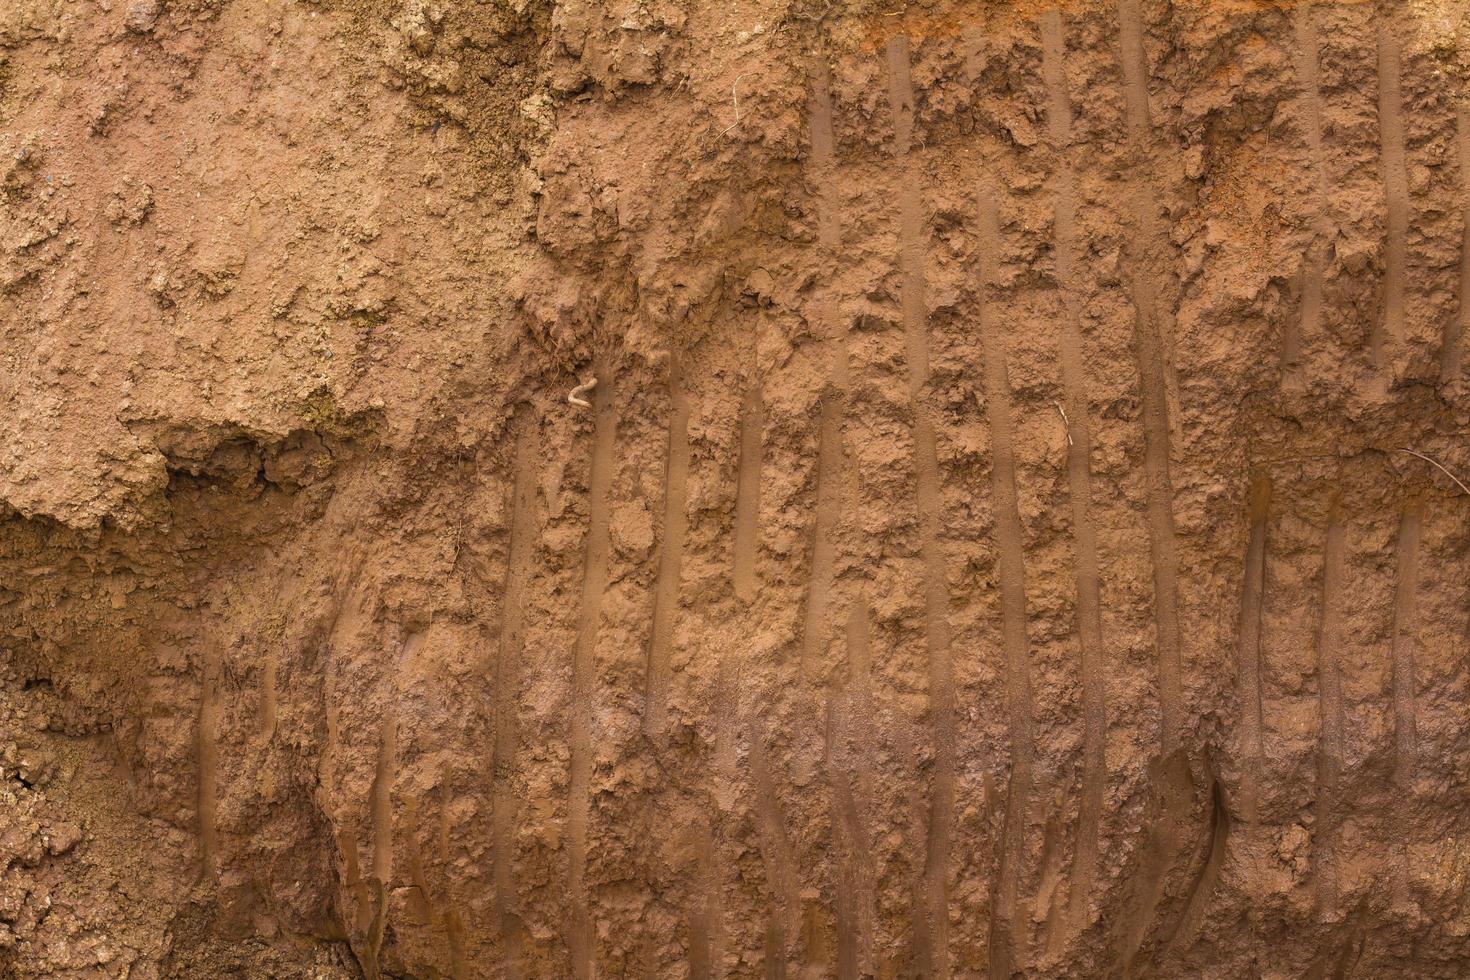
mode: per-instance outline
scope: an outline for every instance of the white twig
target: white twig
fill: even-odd
[[[738,126],[740,122],[740,110],[738,94],[738,84],[741,79],[752,73],[750,72],[744,72],[736,76],[732,84],[732,97],[734,105],[734,122],[728,127],[722,131],[721,136],[725,135]]]
[[[1420,452],[1407,448],[1402,448],[1400,451],[1417,457],[1429,463],[1437,468],[1452,480],[1466,496],[1470,496],[1470,488],[1443,465],[1436,460]]]
[[[1066,412],[1061,402],[1053,399],[1053,403],[1059,412],[1063,421],[1069,447],[1074,445],[1073,438],[1070,429],[1070,423]]]
[[[597,379],[594,377],[574,387],[568,396],[568,402],[573,405],[586,408],[592,407],[591,403],[581,396],[590,392],[596,387]]]

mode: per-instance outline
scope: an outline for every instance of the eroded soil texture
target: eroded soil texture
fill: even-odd
[[[1470,976],[1470,400],[1465,337],[1470,311],[1470,5],[1465,2],[782,0],[0,0],[0,975],[27,978],[1161,977],[1454,978]]]

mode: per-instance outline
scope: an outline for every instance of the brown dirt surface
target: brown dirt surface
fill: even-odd
[[[1470,0],[1301,3],[1242,0],[0,0],[0,976],[24,978],[978,977],[1461,978],[1470,963]]]

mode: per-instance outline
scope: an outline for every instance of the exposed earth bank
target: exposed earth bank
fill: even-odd
[[[5,0],[0,18],[0,975],[20,977],[1466,977],[1470,967],[1470,404],[1464,340],[1470,313],[1470,3],[1460,0],[1325,4],[1213,0],[1047,3],[865,0]]]

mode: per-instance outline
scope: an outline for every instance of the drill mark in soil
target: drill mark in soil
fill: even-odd
[[[733,592],[744,610],[736,615],[748,618],[754,616],[751,605],[755,598],[763,440],[763,398],[758,372],[752,369],[741,404],[731,575]],[[716,653],[714,704],[714,742],[711,767],[720,793],[726,802],[711,801],[710,813],[732,802],[738,792],[739,744],[741,721],[740,675],[738,658],[723,645]],[[716,949],[711,952],[712,966],[721,962]],[[758,355],[758,336],[752,350],[752,365]],[[719,941],[724,933],[716,932],[712,940]],[[722,918],[713,925],[724,926]]]
[[[857,938],[859,965],[863,976],[873,973],[876,919],[877,861],[863,814],[868,812],[879,790],[873,729],[876,712],[873,694],[871,620],[867,584],[865,579],[856,584],[849,606],[845,627],[850,708],[848,719],[855,752],[853,789],[852,832],[859,845],[854,864],[859,932]],[[862,492],[858,458],[844,442],[844,472],[843,505],[847,512],[855,517],[861,513]],[[845,342],[839,349],[839,362],[843,368],[842,385],[846,389],[847,352]]]
[[[1019,512],[1015,449],[1015,431],[1002,330],[996,330],[987,292],[993,274],[994,252],[999,241],[998,204],[990,191],[983,191],[980,203],[977,325],[982,351],[983,384],[992,449],[991,489],[995,542],[998,554],[1011,764],[995,902],[991,919],[991,976],[1004,979],[1025,968],[1027,918],[1018,891],[1028,828],[1033,777],[1034,729],[1025,583],[1024,532]]]
[[[201,878],[211,878],[216,874],[218,849],[217,822],[219,756],[218,737],[222,708],[219,695],[221,656],[218,646],[212,641],[206,641],[203,647],[200,706],[197,720],[196,745],[197,767],[197,817]]]
[[[385,898],[392,866],[392,803],[391,798],[396,750],[396,717],[390,708],[380,723],[379,742],[374,778],[370,788],[370,806],[372,833],[372,872],[368,884],[374,897],[374,913],[369,936],[369,946],[375,963],[381,948],[387,914]]]
[[[424,869],[422,850],[418,840],[419,826],[418,814],[419,800],[416,796],[406,795],[404,801],[404,835],[408,848],[410,886],[408,897],[409,906],[417,922],[427,925],[434,920],[434,905]]]
[[[568,943],[573,977],[586,980],[592,975],[594,936],[589,897],[585,879],[592,762],[591,725],[593,712],[596,646],[601,623],[603,598],[609,576],[611,503],[610,490],[615,460],[617,418],[613,398],[614,379],[612,359],[604,354],[594,372],[599,382],[594,392],[595,421],[589,483],[589,513],[579,625],[572,667],[572,688],[568,822]]]
[[[399,680],[423,641],[423,633],[411,632],[406,637],[394,662],[388,702],[380,724],[378,753],[370,793],[372,828],[372,881],[386,894],[391,890],[393,859],[393,821],[392,794],[397,771],[398,712]],[[378,918],[385,921],[387,908],[379,908]]]
[[[738,774],[738,717],[737,707],[739,698],[735,683],[736,670],[728,653],[720,651],[715,684],[715,743],[713,749],[713,771],[724,786],[732,786]]]
[[[1030,900],[1030,907],[1037,910],[1038,931],[1045,936],[1048,947],[1061,944],[1065,911],[1062,892],[1058,886],[1061,880],[1064,845],[1064,816],[1058,808],[1046,815],[1039,861],[1035,862],[1038,869],[1037,884],[1034,895]]]
[[[1313,842],[1313,858],[1319,914],[1328,921],[1336,920],[1338,900],[1337,862],[1337,827],[1340,816],[1340,785],[1345,737],[1345,716],[1340,658],[1341,654],[1344,581],[1346,562],[1346,531],[1341,518],[1338,501],[1334,500],[1331,506],[1324,551],[1320,630],[1318,640],[1319,698],[1320,717],[1316,803],[1316,832]]]
[[[1386,211],[1383,290],[1381,312],[1370,335],[1370,345],[1373,364],[1380,372],[1387,369],[1384,344],[1402,341],[1405,328],[1406,243],[1410,214],[1401,85],[1401,45],[1387,20],[1380,20],[1378,34],[1378,111],[1381,147],[1381,162]]]
[[[386,886],[390,880],[393,854],[392,791],[396,765],[396,748],[397,726],[396,712],[390,707],[380,722],[379,743],[374,776],[370,790],[372,829],[372,876]]]
[[[1207,850],[1199,872],[1190,887],[1183,914],[1167,945],[1171,952],[1181,952],[1195,937],[1204,921],[1209,901],[1218,883],[1228,849],[1232,823],[1224,786],[1212,773],[1210,811],[1205,840]]]
[[[522,977],[523,932],[517,912],[519,900],[514,868],[514,849],[519,823],[519,796],[510,779],[516,768],[519,749],[518,709],[520,697],[520,672],[525,640],[526,588],[533,572],[536,529],[533,512],[539,448],[538,422],[529,406],[518,407],[514,420],[515,448],[509,549],[503,588],[503,607],[494,678],[495,692],[494,742],[492,750],[492,798],[493,870],[495,914],[504,953],[504,969],[509,980]]]
[[[871,680],[871,639],[869,633],[869,610],[865,593],[860,593],[852,604],[847,621],[847,639],[849,658],[851,696],[849,700],[847,719],[855,749],[855,775],[848,799],[842,801],[843,815],[848,824],[848,833],[855,846],[850,877],[856,927],[854,941],[859,975],[867,975],[872,972],[876,907],[876,885],[877,873],[872,842],[863,814],[876,794],[876,777],[871,726],[874,710]]]
[[[1183,725],[1182,644],[1179,626],[1179,557],[1175,535],[1175,494],[1169,470],[1172,435],[1169,401],[1170,364],[1167,355],[1167,319],[1158,309],[1162,299],[1150,271],[1170,248],[1169,236],[1159,216],[1150,156],[1154,139],[1148,106],[1148,57],[1144,47],[1144,21],[1138,0],[1119,0],[1119,55],[1122,64],[1126,127],[1136,173],[1125,186],[1130,229],[1125,244],[1125,259],[1133,310],[1133,344],[1144,427],[1144,475],[1148,498],[1148,544],[1154,568],[1154,624],[1158,650],[1158,762],[1154,769],[1156,810],[1150,816],[1138,881],[1117,929],[1122,936],[1121,964],[1126,974],[1151,929],[1172,868],[1180,857],[1180,835],[1188,824],[1193,784],[1182,748]]]
[[[907,351],[915,460],[917,506],[921,530],[921,555],[925,573],[925,629],[929,666],[929,698],[935,761],[927,828],[928,840],[922,922],[914,923],[920,972],[935,977],[949,977],[948,931],[949,915],[948,877],[955,790],[954,682],[950,648],[947,586],[940,538],[940,486],[935,427],[922,395],[928,379],[928,328],[924,277],[923,208],[919,167],[911,155],[914,99],[907,38],[899,35],[888,42],[889,96],[895,135],[895,154],[904,171],[900,196],[899,262],[902,279],[901,302]]]
[[[372,922],[367,939],[367,945],[371,967],[369,975],[371,980],[376,980],[380,975],[380,961],[385,938],[387,933],[388,910],[387,889],[383,881],[375,877],[369,880],[368,886],[371,893],[374,911]]]
[[[1470,333],[1470,109],[1461,108],[1457,115],[1457,152],[1461,186],[1462,230],[1461,259],[1457,316],[1446,319],[1441,361],[1441,380],[1447,382],[1456,379],[1462,371],[1463,346],[1466,335]]]
[[[834,248],[838,243],[841,231],[834,199],[835,139],[829,68],[825,58],[817,57],[813,69],[813,86],[812,103],[810,108],[812,156],[818,190],[817,228],[819,241],[825,248]]]
[[[867,976],[874,972],[877,907],[877,860],[864,817],[879,793],[873,725],[876,714],[872,678],[872,652],[869,579],[865,570],[862,579],[854,585],[845,626],[848,676],[852,708],[848,718],[855,747],[854,769],[853,834],[859,845],[854,867],[858,929],[857,941],[860,975]],[[843,508],[858,521],[863,502],[859,458],[849,442],[843,441]],[[834,384],[845,393],[849,383],[849,353],[845,331],[834,352],[833,371]]]
[[[836,548],[835,535],[841,509],[836,480],[841,466],[841,397],[830,395],[822,400],[816,484],[817,503],[813,526],[811,573],[805,611],[803,633],[802,676],[809,680],[825,668],[824,659],[830,643],[829,623]]]
[[[450,960],[449,980],[463,980],[467,976],[465,942],[465,921],[468,909],[454,878],[446,873],[442,878],[445,897],[442,913],[440,917]],[[449,793],[442,782],[438,794],[439,813],[437,859],[441,870],[450,867],[450,841],[455,831],[449,805]]]
[[[664,539],[660,554],[647,667],[644,730],[652,738],[661,740],[666,726],[668,693],[671,681],[671,652],[676,613],[678,609],[683,553],[687,528],[687,492],[690,461],[689,434],[690,403],[684,385],[680,359],[676,354],[670,361],[669,397],[671,409],[665,486]]]
[[[715,966],[723,957],[722,918],[719,869],[715,854],[715,845],[711,814],[701,814],[695,829],[695,845],[696,905],[689,917],[689,950],[690,980],[710,980],[715,974]]]
[[[1422,506],[1415,501],[1406,508],[1401,518],[1396,547],[1397,576],[1393,608],[1392,673],[1395,742],[1392,778],[1400,827],[1411,826],[1410,801],[1417,762],[1417,737],[1416,714],[1417,687],[1414,631],[1416,627]],[[1406,839],[1400,841],[1394,876],[1394,898],[1396,903],[1407,904],[1409,900],[1409,857]]]
[[[841,689],[835,687],[827,693],[824,738],[824,767],[827,773],[831,798],[831,819],[833,846],[840,858],[834,867],[831,884],[836,923],[836,973],[839,978],[857,977],[858,969],[857,883],[854,875],[856,853],[858,849],[856,809],[847,768],[838,756],[840,740],[845,737],[847,716],[851,709]]]
[[[899,36],[888,44],[888,54],[890,77],[889,99],[895,135],[895,156],[905,171],[898,202],[900,214],[899,262],[902,279],[901,300],[904,323],[910,394],[916,401],[928,379],[929,354],[924,272],[923,211],[919,167],[911,155],[914,120],[914,97],[909,58],[908,38]]]
[[[1148,64],[1144,41],[1144,28],[1142,12],[1139,0],[1119,0],[1118,16],[1126,114],[1130,138],[1142,142],[1150,137],[1149,128],[1151,124],[1148,93]]]
[[[1168,757],[1179,747],[1182,728],[1181,642],[1178,607],[1178,564],[1170,464],[1170,425],[1164,331],[1157,307],[1160,300],[1148,269],[1151,248],[1169,246],[1159,223],[1150,178],[1133,178],[1129,196],[1133,227],[1126,252],[1130,269],[1130,292],[1135,311],[1134,343],[1145,433],[1145,471],[1148,489],[1148,525],[1154,568],[1155,614],[1157,634],[1161,756]],[[1137,159],[1144,160],[1150,141],[1146,58],[1143,46],[1141,12],[1137,0],[1119,0],[1119,10],[1127,124]]]
[[[818,669],[825,671],[824,656],[831,642],[831,609],[837,545],[836,536],[842,513],[839,484],[843,462],[842,416],[846,403],[848,365],[846,331],[829,298],[823,294],[813,302],[820,335],[826,339],[828,389],[821,398],[815,516],[811,552],[812,570],[804,616],[802,674],[810,680]],[[831,191],[835,184],[835,150],[829,77],[825,61],[818,59],[813,71],[814,78],[810,112],[812,178],[817,187],[817,223],[820,243],[828,252],[838,248],[841,227]]]
[[[756,718],[751,727],[750,766],[754,786],[758,834],[771,900],[767,924],[765,955],[765,975],[770,980],[786,977],[786,953],[790,922],[799,899],[795,866],[778,795],[773,784],[766,752],[767,733],[763,722]]]
[[[1154,924],[1159,904],[1165,892],[1167,874],[1178,858],[1181,850],[1179,838],[1187,823],[1194,789],[1188,759],[1182,749],[1156,760],[1150,767],[1153,787],[1150,811],[1144,816],[1144,841],[1139,852],[1142,858],[1134,883],[1116,927],[1122,943],[1115,972],[1127,977],[1134,975],[1134,966],[1140,950]]]
[[[718,923],[720,919],[718,870],[714,854],[713,835],[709,815],[701,815],[695,830],[695,906],[690,915],[688,923],[690,980],[710,980],[714,974],[713,964],[718,961]]]
[[[1138,0],[1119,0],[1118,11],[1127,136],[1135,166],[1124,187],[1130,227],[1124,250],[1130,299],[1134,308],[1133,343],[1142,414],[1148,531],[1152,563],[1160,712],[1159,755],[1153,769],[1155,810],[1149,815],[1142,860],[1133,892],[1116,927],[1121,938],[1120,965],[1125,974],[1130,971],[1165,894],[1169,872],[1181,856],[1180,836],[1189,821],[1193,788],[1188,762],[1181,747],[1184,726],[1179,611],[1179,575],[1171,474],[1170,366],[1168,351],[1169,318],[1160,312],[1161,297],[1151,272],[1172,248],[1166,227],[1160,219],[1150,157],[1153,139],[1148,105],[1148,70],[1142,13]]]
[[[264,741],[268,743],[273,739],[277,723],[278,711],[278,666],[279,650],[273,646],[263,661],[260,682],[260,732]]]
[[[827,704],[825,752],[832,794],[832,821],[834,837],[842,858],[840,869],[833,881],[837,919],[836,975],[840,978],[854,978],[871,974],[872,927],[874,906],[870,840],[862,819],[854,785],[853,769],[858,769],[857,781],[862,781],[861,762],[853,766],[845,748],[853,742],[855,714],[863,705],[849,693],[834,687],[829,693]]]
[[[344,827],[338,832],[337,841],[344,865],[344,888],[352,893],[355,899],[354,929],[365,936],[371,927],[375,913],[372,906],[372,893],[366,880],[362,877],[358,851],[358,842],[355,830]],[[371,980],[376,980],[379,972],[374,951],[369,947],[367,961],[363,965],[364,971]]]
[[[1264,748],[1262,637],[1270,483],[1263,477],[1255,477],[1249,492],[1249,536],[1243,571],[1244,576],[1239,620],[1237,676],[1239,687],[1241,750],[1241,789],[1240,812],[1246,823],[1255,823],[1258,817],[1260,775],[1265,763]]]
[[[849,760],[839,757],[837,738],[845,746],[855,724],[855,700],[870,707],[868,667],[870,658],[865,606],[858,600],[850,610],[847,623],[848,671],[846,688],[834,675],[828,694],[824,761],[830,784],[834,844],[841,860],[832,877],[836,918],[836,973],[843,978],[860,976],[872,945],[871,851],[863,824]],[[846,453],[842,421],[848,395],[849,361],[847,330],[828,297],[822,294],[815,303],[822,336],[827,339],[827,389],[821,407],[812,572],[804,634],[803,674],[810,679],[814,666],[827,667],[818,657],[825,653],[831,640],[831,600],[837,553],[837,534],[844,510],[855,515],[858,507],[858,486]],[[817,187],[817,223],[819,244],[830,253],[840,247],[841,227],[833,191],[836,185],[834,126],[829,71],[825,58],[814,58],[811,108],[812,178]],[[866,761],[857,762],[860,782]]]
[[[739,460],[737,472],[737,493],[734,538],[733,586],[737,598],[749,605],[756,596],[761,476],[764,439],[764,407],[762,386],[757,376],[751,380],[742,404]]]
[[[899,846],[910,850],[904,857],[910,873],[911,888],[907,896],[911,938],[906,945],[886,954],[879,954],[879,974],[894,973],[894,963],[901,975],[926,976],[923,966],[932,961],[932,937],[925,911],[926,896],[924,875],[927,870],[917,856],[919,834],[927,824],[931,804],[921,780],[910,780],[894,798],[900,812],[907,820]],[[917,758],[921,750],[914,740],[920,729],[916,725],[898,724],[891,731],[893,757],[904,759]],[[895,921],[894,926],[901,929],[901,925]]]
[[[1323,281],[1327,262],[1327,237],[1330,233],[1326,215],[1327,189],[1326,163],[1322,141],[1322,102],[1320,84],[1318,37],[1312,3],[1302,3],[1294,12],[1296,76],[1301,90],[1301,107],[1311,167],[1314,179],[1311,193],[1312,235],[1302,266],[1299,317],[1284,319],[1282,361],[1283,382],[1299,381],[1301,349],[1304,339],[1316,337],[1321,321]]]
[[[860,592],[855,598],[849,612],[846,631],[851,674],[850,683],[865,706],[860,717],[866,721],[872,718],[871,652],[870,615],[866,592]],[[859,760],[865,778],[872,778],[871,749],[863,753]],[[870,728],[863,723],[864,742],[870,741]]]
[[[1084,731],[1082,786],[1066,920],[1069,928],[1052,933],[1060,941],[1084,928],[1099,857],[1099,832],[1107,774],[1106,753],[1106,705],[1107,683],[1101,616],[1100,577],[1096,528],[1092,519],[1091,435],[1090,402],[1081,329],[1080,292],[1077,269],[1075,215],[1076,181],[1067,153],[1071,138],[1072,117],[1065,73],[1065,26],[1060,10],[1052,10],[1042,16],[1043,72],[1048,94],[1047,121],[1051,143],[1060,160],[1055,189],[1056,268],[1064,309],[1060,340],[1060,358],[1069,418],[1068,482],[1076,559],[1077,617]]]
[[[932,976],[948,976],[948,874],[955,793],[954,699],[947,616],[948,593],[940,543],[940,494],[935,427],[932,422],[922,410],[914,422],[915,454],[919,460],[917,494],[922,521],[922,555],[926,580],[925,617],[930,666],[929,683],[935,757],[935,769],[928,824],[927,905],[933,936]]]

